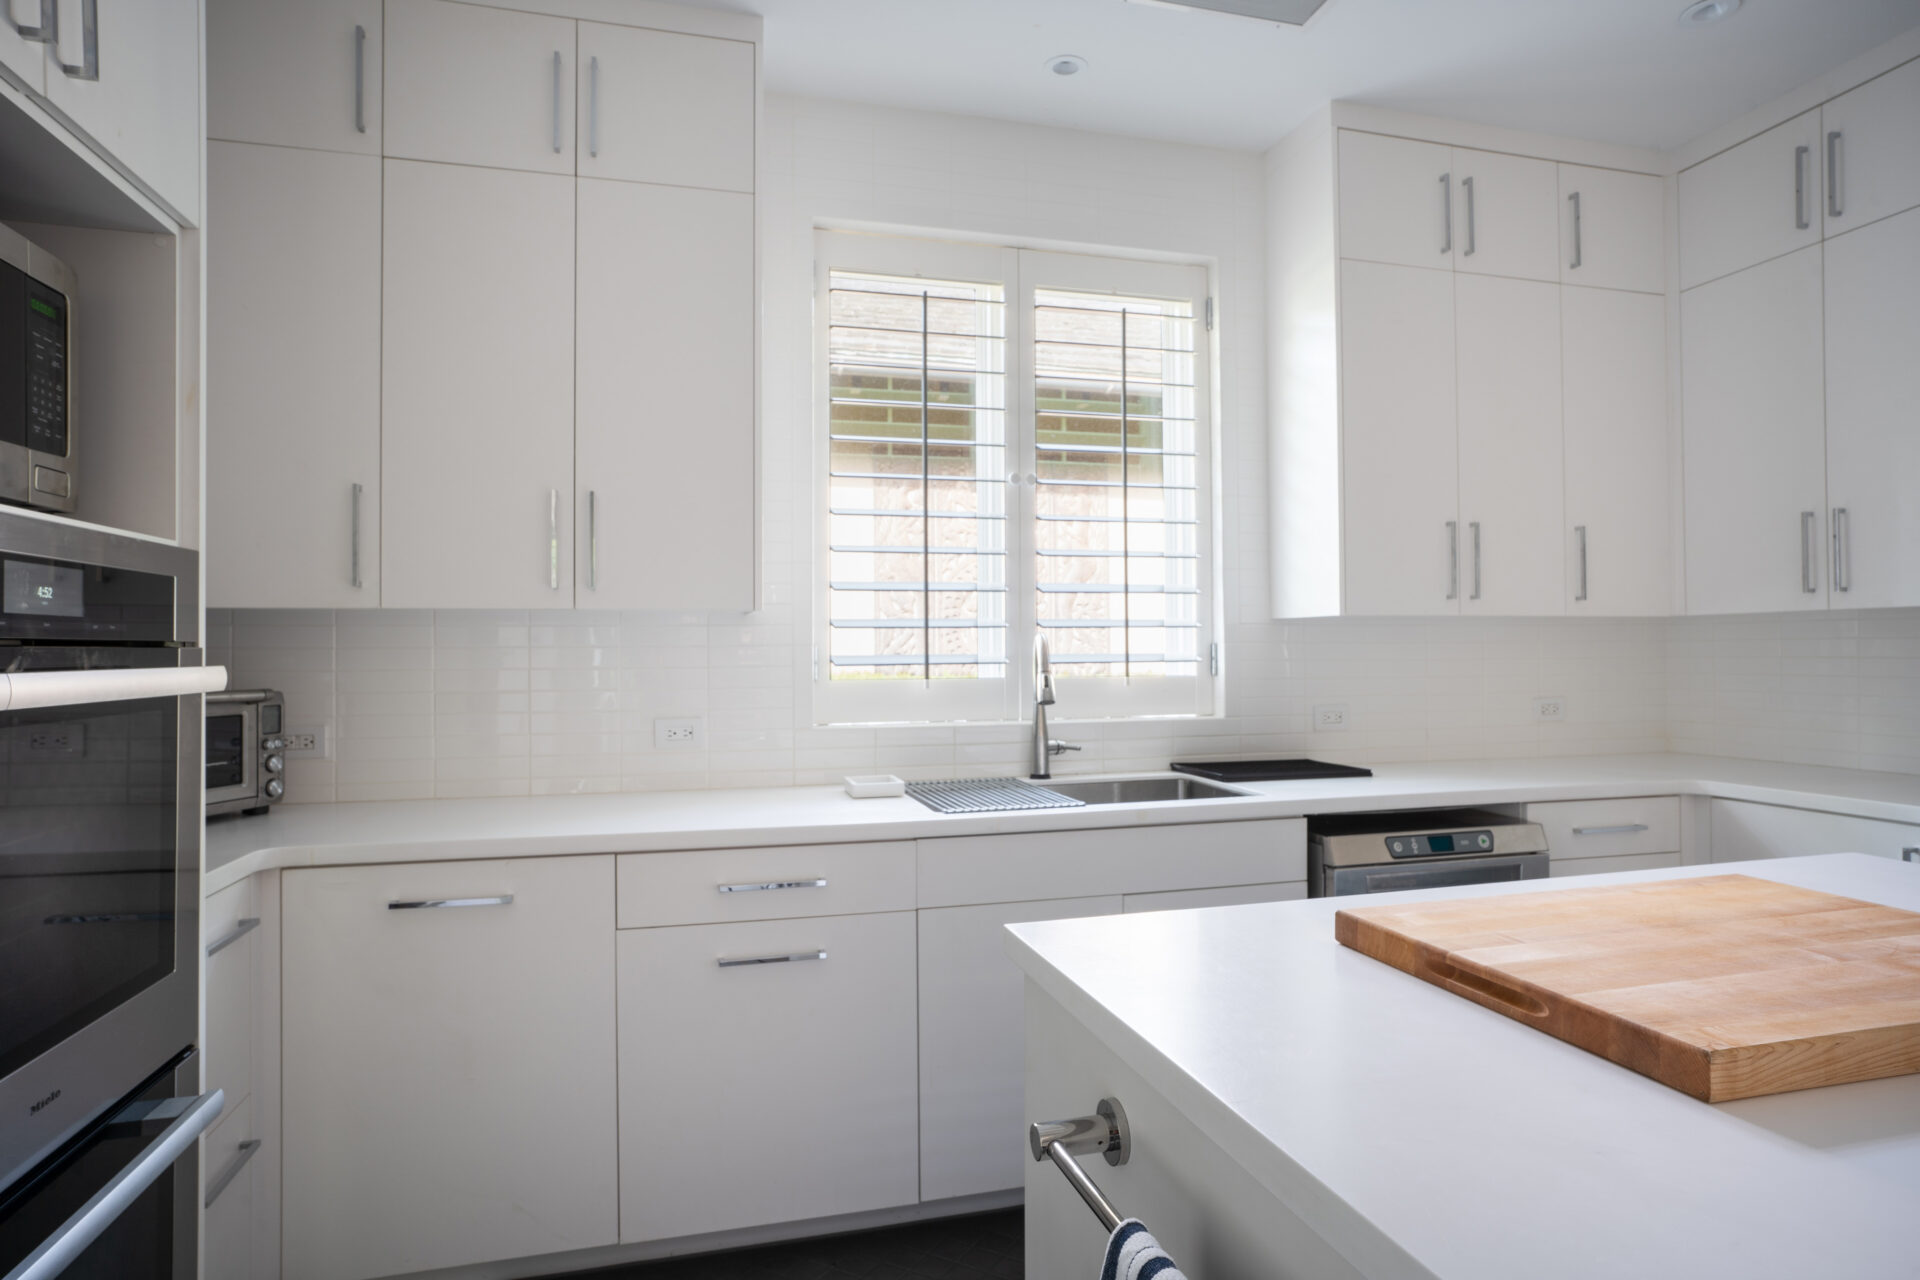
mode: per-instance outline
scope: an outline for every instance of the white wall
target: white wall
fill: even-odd
[[[765,107],[763,213],[765,335],[763,432],[765,609],[753,615],[209,611],[209,649],[233,667],[236,685],[284,689],[293,727],[331,726],[334,759],[294,761],[289,796],[308,801],[836,782],[846,772],[884,770],[915,776],[1024,771],[1024,727],[812,728],[806,600],[810,545],[811,231],[820,220],[956,231],[1020,240],[1207,256],[1217,267],[1226,689],[1223,718],[1055,726],[1087,750],[1064,759],[1062,772],[1162,767],[1173,756],[1253,751],[1365,760],[1664,750],[1670,625],[1660,620],[1322,620],[1283,624],[1267,620],[1263,166],[1257,155],[967,118],[771,96]],[[703,715],[709,737],[704,750],[654,750],[653,718]],[[1345,701],[1350,728],[1343,733],[1310,733],[1310,708]],[[1568,700],[1565,723],[1534,723],[1532,699],[1549,694]]]

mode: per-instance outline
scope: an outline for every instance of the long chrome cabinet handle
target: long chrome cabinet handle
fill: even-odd
[[[587,495],[588,527],[588,566],[587,585],[590,590],[597,590],[597,498],[596,491],[589,490]]]
[[[238,920],[234,929],[208,945],[205,950],[205,955],[210,958],[238,942],[249,933],[261,925],[260,918],[244,918]]]
[[[1606,826],[1588,827],[1574,827],[1571,832],[1576,836],[1590,836],[1639,833],[1649,830],[1648,824],[1633,823]]]
[[[356,24],[354,31],[355,48],[354,55],[354,117],[356,131],[362,134],[367,132],[365,116],[365,53],[367,34],[364,26]]]
[[[762,891],[811,888],[816,889],[824,889],[828,887],[828,881],[824,878],[780,881],[754,882],[716,885],[717,891],[723,894]]]
[[[549,588],[556,591],[560,589],[560,540],[558,510],[558,489],[550,489],[549,520]]]
[[[561,115],[562,101],[563,58],[560,51],[554,50],[552,62],[552,149],[555,154],[562,153],[563,137]]]
[[[1452,254],[1453,248],[1453,220],[1451,200],[1451,172],[1440,175],[1439,182],[1442,188],[1443,204],[1443,241],[1440,252],[1443,256]]]
[[[55,42],[56,59],[63,73],[71,78],[84,81],[99,81],[98,0],[82,0],[82,62],[77,65],[66,63],[58,57],[57,38]]]
[[[1826,137],[1826,152],[1828,215],[1834,219],[1843,216],[1840,185],[1840,172],[1842,135],[1841,131],[1829,131]]]
[[[227,687],[226,667],[218,666],[127,670],[99,669],[40,672],[18,672],[0,676],[0,710],[17,711],[38,708],[188,696],[219,691]]]
[[[814,951],[749,957],[719,958],[716,963],[719,968],[740,967],[811,961],[823,961],[829,957],[825,950]]]
[[[1481,527],[1480,522],[1470,522],[1469,527],[1471,532],[1473,583],[1470,599],[1481,599],[1482,584]]]
[[[1815,535],[1814,529],[1817,513],[1813,511],[1805,511],[1801,513],[1802,588],[1803,593],[1813,593],[1817,591],[1817,571],[1815,565],[1814,547]]]
[[[51,43],[57,38],[58,26],[58,0],[40,0],[40,20],[37,26],[22,25],[13,17],[12,2],[8,0],[6,11],[8,23],[23,40],[41,43]]]
[[[1588,561],[1588,537],[1587,526],[1575,526],[1578,556],[1578,587],[1575,597],[1576,601],[1583,602],[1588,600],[1589,590]]]
[[[6,1280],[49,1280],[61,1274],[183,1155],[218,1118],[224,1106],[224,1092],[218,1089],[191,1100],[155,1139],[6,1276]]]
[[[589,146],[590,156],[597,158],[599,146],[599,113],[598,62],[597,55],[589,59]]]
[[[1795,147],[1794,158],[1794,181],[1795,225],[1796,229],[1809,229],[1810,223],[1806,212],[1805,191],[1806,164],[1810,149],[1805,145]]]
[[[203,1208],[210,1209],[218,1198],[239,1175],[246,1165],[262,1146],[262,1140],[250,1139],[240,1143],[237,1148],[237,1155],[209,1186],[203,1204]]]
[[[1847,507],[1835,507],[1831,513],[1830,522],[1832,527],[1833,565],[1831,582],[1835,591],[1846,592],[1850,590],[1850,517]]]
[[[1581,193],[1575,191],[1567,197],[1572,207],[1573,231],[1573,255],[1569,265],[1569,269],[1580,269],[1583,263]]]
[[[1474,189],[1474,179],[1470,176],[1462,179],[1461,183],[1466,203],[1466,245],[1462,256],[1472,256],[1476,250],[1476,223]]]
[[[1449,585],[1446,600],[1457,600],[1459,593],[1459,545],[1457,521],[1446,521],[1449,543]]]
[[[351,485],[351,587],[361,589],[363,585],[362,572],[362,547],[361,538],[362,508],[364,488],[359,482]]]
[[[401,910],[509,906],[514,903],[514,894],[505,894],[496,896],[390,901],[387,905],[387,910]]]

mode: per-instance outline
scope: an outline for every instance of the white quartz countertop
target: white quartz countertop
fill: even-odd
[[[1617,1280],[1621,1277],[1915,1277],[1920,1264],[1920,1075],[1708,1105],[1338,945],[1331,917],[1349,898],[1014,925],[1008,946],[1031,978],[1368,1277],[1437,1277],[1441,1280]],[[1592,876],[1580,886],[1738,872],[1920,911],[1920,866],[1856,854]],[[1427,897],[1540,891],[1538,884],[1425,891]],[[1139,1135],[1134,1160],[1153,1159],[1148,1135]],[[1384,905],[1409,894],[1369,897]]]
[[[941,815],[908,798],[853,800],[839,786],[524,798],[468,799],[276,806],[268,815],[219,818],[207,824],[205,892],[215,892],[258,871],[285,867],[877,840],[1286,817],[1347,811],[1648,795],[1703,794],[1920,823],[1920,776],[1681,755],[1638,755],[1376,765],[1374,777],[1241,784],[1248,795],[1231,799],[1093,806],[1067,810]]]

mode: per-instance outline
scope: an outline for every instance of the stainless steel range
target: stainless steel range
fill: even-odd
[[[1322,816],[1308,818],[1309,894],[1321,897],[1544,878],[1549,874],[1550,854],[1542,826],[1489,810],[1463,808]]]

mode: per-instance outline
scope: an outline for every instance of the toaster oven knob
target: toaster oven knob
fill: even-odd
[[[284,759],[278,754],[268,754],[264,760],[264,766],[269,773],[281,773],[284,769]]]
[[[285,789],[284,784],[279,778],[271,778],[266,781],[263,790],[269,800],[276,800],[282,797]]]
[[[264,751],[271,753],[276,753],[285,749],[287,743],[280,737],[270,737],[261,744]]]

